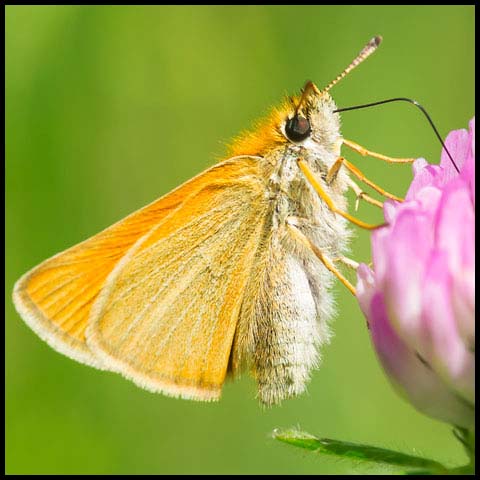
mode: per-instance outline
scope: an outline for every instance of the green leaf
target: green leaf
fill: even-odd
[[[470,460],[470,464],[453,470],[452,471],[453,473],[462,474],[475,474],[475,432],[476,431],[460,427],[454,427],[453,432],[454,436],[461,442],[464,447],[467,454]]]
[[[421,471],[424,474],[446,474],[448,469],[436,461],[368,445],[347,442],[323,438],[319,438],[307,433],[294,430],[275,430],[272,435],[280,441],[321,454],[333,456],[360,462],[369,462],[386,465],[402,467],[410,469],[415,468],[417,473]]]

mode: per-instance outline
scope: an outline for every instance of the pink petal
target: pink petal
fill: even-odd
[[[386,258],[385,263],[388,265],[381,286],[383,290],[389,316],[397,331],[403,336],[402,332],[408,332],[409,336],[415,336],[420,329],[419,321],[422,308],[422,286],[426,260],[429,254],[429,246],[432,240],[431,222],[427,216],[410,210],[404,210],[398,214],[395,224],[391,228],[388,240],[384,242],[381,253],[374,249],[374,260],[375,270],[377,266],[377,258],[383,254]]]
[[[466,159],[461,172],[461,176],[464,180],[469,186],[471,197],[474,205],[475,203],[475,117],[470,121],[469,128],[469,148]]]
[[[436,247],[446,252],[448,256],[449,264],[448,268],[453,272],[463,269],[465,267],[473,267],[475,259],[475,233],[474,229],[475,221],[475,214],[469,191],[464,182],[460,179],[456,179],[445,187],[438,209],[435,228],[435,243]]]
[[[405,344],[392,328],[389,322],[381,293],[376,292],[371,299],[369,323],[371,335],[378,357],[392,384],[399,394],[406,398],[420,411],[430,416],[450,423],[468,428],[474,423],[474,410],[470,404],[459,399],[457,395],[449,390],[430,367],[412,350]]]
[[[419,158],[413,163],[414,178],[409,188],[405,198],[406,201],[414,200],[420,190],[427,186],[432,186],[436,185],[437,179],[442,173],[442,170],[440,166],[428,164],[423,158]]]
[[[469,142],[469,134],[466,129],[460,129],[450,132],[446,139],[445,144],[459,170],[461,171],[464,163],[471,148],[471,142]],[[447,153],[443,149],[440,164],[444,171],[444,175],[443,184],[447,183],[451,179],[455,178],[459,175]]]
[[[375,291],[375,282],[373,273],[367,265],[362,263],[357,269],[357,278],[356,295],[363,313],[367,319],[367,322],[370,315],[370,307],[371,299]]]
[[[467,349],[473,353],[475,350],[475,270],[467,268],[458,274],[453,282],[452,297],[452,304],[459,333]]]
[[[456,392],[462,397],[470,401],[474,400],[474,357],[465,344],[459,332],[452,305],[452,280],[448,266],[448,254],[444,251],[437,250],[432,252],[426,270],[422,291],[423,307],[421,318],[422,327],[420,334],[408,338],[408,342],[433,368],[451,390]]]

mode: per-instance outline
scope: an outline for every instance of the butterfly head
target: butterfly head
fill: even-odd
[[[230,148],[231,156],[244,155],[265,156],[277,149],[282,149],[290,145],[297,145],[316,150],[338,142],[339,136],[339,115],[333,112],[337,107],[328,92],[319,90],[314,83],[309,81],[299,95],[288,97],[280,106],[273,109],[268,117],[257,123],[252,130],[244,133],[238,137]]]
[[[243,134],[235,140],[230,149],[232,156],[243,155],[264,156],[273,150],[288,145],[301,145],[308,149],[315,151],[321,157],[327,151],[338,150],[340,138],[339,127],[339,115],[335,111],[336,107],[329,93],[330,89],[334,86],[373,53],[381,43],[382,37],[376,35],[365,46],[349,65],[323,89],[319,90],[313,82],[307,82],[300,96],[290,97],[279,107],[274,109],[266,119],[257,123],[252,130]]]

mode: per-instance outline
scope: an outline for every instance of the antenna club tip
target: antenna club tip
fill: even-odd
[[[377,47],[379,46],[383,39],[384,38],[380,35],[376,35],[378,36],[373,37],[370,43],[371,43],[372,46]]]

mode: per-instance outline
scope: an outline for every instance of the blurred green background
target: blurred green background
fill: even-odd
[[[266,6],[6,7],[6,470],[12,474],[156,474],[281,474],[346,473],[355,471],[349,463],[321,458],[273,441],[269,433],[276,427],[299,427],[320,436],[368,443],[432,457],[454,466],[467,460],[448,427],[421,415],[394,394],[376,361],[359,308],[347,290],[337,285],[338,311],[333,342],[325,349],[323,366],[314,373],[307,394],[266,411],[256,403],[254,383],[248,378],[226,385],[221,403],[205,404],[173,399],[143,391],[118,375],[83,366],[53,351],[22,322],[10,300],[14,281],[27,270],[48,257],[88,237],[163,194],[205,168],[223,155],[225,143],[288,93],[296,93],[309,78],[322,87],[337,75],[375,33],[385,38],[378,52],[331,91],[339,106],[348,106],[396,96],[414,97],[427,108],[444,137],[451,129],[464,128],[474,113],[474,6]],[[343,113],[343,134],[376,151],[399,156],[423,156],[433,163],[439,162],[440,146],[422,113],[405,103]],[[410,166],[392,166],[347,152],[347,157],[376,181],[393,192],[403,195],[411,178]],[[369,259],[368,233],[359,232],[352,244],[352,256],[358,260]],[[358,216],[368,221],[380,221],[381,214],[361,205]]]

